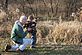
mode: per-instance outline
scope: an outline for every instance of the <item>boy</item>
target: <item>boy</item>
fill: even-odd
[[[29,16],[28,17],[27,24],[25,24],[24,29],[26,27],[27,30],[28,28],[28,32],[31,36],[31,37],[33,40],[31,48],[35,48],[36,40],[36,31],[37,33],[36,28],[36,19],[33,19],[35,18],[31,15]]]

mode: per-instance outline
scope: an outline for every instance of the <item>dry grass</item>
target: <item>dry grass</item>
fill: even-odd
[[[53,21],[41,21],[37,23],[37,43],[39,44],[43,43],[42,44],[50,43],[59,44],[64,44],[65,46],[65,44],[69,45],[72,44],[76,44],[76,45],[80,43],[81,41],[82,36],[81,38],[82,30],[82,23],[78,21],[69,21],[67,22],[65,21],[57,23],[55,21],[51,22]],[[10,35],[12,27],[12,23],[10,22],[7,22],[3,23],[0,27],[0,37],[9,37],[10,39]]]
[[[10,37],[11,29],[12,29],[12,25],[11,24],[13,23],[9,22],[3,22],[0,26],[0,37],[4,37],[2,38],[6,37]]]
[[[55,22],[46,21],[44,22],[40,22],[42,23],[38,24],[38,29],[39,29],[37,33],[38,35],[36,36],[40,39],[37,41],[41,41],[39,40],[43,41],[42,38],[44,37],[46,39],[44,41],[49,42],[47,43],[51,42],[57,44],[69,44],[67,45],[72,44],[79,44],[81,40],[81,36],[82,32],[81,27],[82,29],[82,23],[78,21],[72,21],[59,23],[59,24]]]
[[[0,9],[0,21],[1,21],[5,18],[7,17],[6,11],[5,13],[4,11]]]

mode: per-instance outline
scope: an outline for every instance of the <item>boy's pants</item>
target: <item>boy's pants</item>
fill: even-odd
[[[32,44],[33,40],[30,38],[23,38],[23,44],[21,44],[21,45],[16,43],[16,44],[11,46],[11,50],[14,51],[18,48],[23,51],[27,46]]]
[[[32,37],[33,41],[32,43],[32,47],[34,47],[36,43],[36,33],[32,33]]]

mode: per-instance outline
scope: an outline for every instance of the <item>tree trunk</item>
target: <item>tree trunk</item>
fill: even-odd
[[[52,2],[54,1],[50,0],[51,8],[52,15],[54,12]]]

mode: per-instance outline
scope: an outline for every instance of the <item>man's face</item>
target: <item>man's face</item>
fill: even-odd
[[[23,19],[22,22],[23,26],[27,21],[27,19]]]

